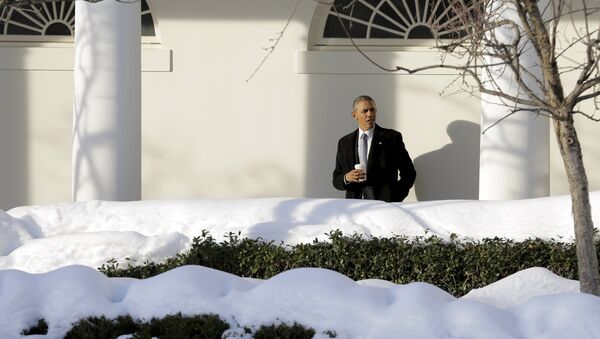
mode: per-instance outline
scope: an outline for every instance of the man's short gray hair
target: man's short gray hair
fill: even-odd
[[[357,111],[356,110],[357,104],[362,101],[368,101],[376,107],[376,105],[375,100],[371,97],[367,95],[361,95],[357,97],[356,97],[353,102],[353,112]]]

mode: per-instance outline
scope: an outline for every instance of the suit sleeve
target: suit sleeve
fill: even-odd
[[[413,186],[416,179],[416,171],[413,164],[412,160],[409,154],[404,145],[401,134],[399,135],[397,149],[399,158],[398,165],[398,170],[400,175],[400,179],[396,182],[396,192],[401,195],[397,198],[401,201],[408,195],[409,191]]]
[[[343,160],[344,156],[343,155],[342,141],[341,138],[338,142],[336,157],[336,162],[335,167],[332,178],[332,183],[335,188],[339,190],[346,190],[346,186],[344,182],[344,175],[345,175],[343,167]]]

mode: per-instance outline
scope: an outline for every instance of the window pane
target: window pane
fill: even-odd
[[[141,28],[142,36],[155,36],[155,29],[153,19],[151,15],[152,14],[144,14],[146,15],[142,15],[141,20],[142,27]]]
[[[437,37],[442,38],[454,38],[464,34],[460,27],[456,27],[460,20],[456,20],[456,14],[450,6],[455,0],[336,0],[330,9],[323,33],[323,38],[346,38],[346,34],[340,25],[338,15],[347,26],[352,38],[361,39],[379,38],[388,39],[433,39]]]
[[[18,8],[14,7],[7,7],[3,17],[0,20],[0,35],[42,36],[72,36],[75,28],[74,16],[75,14],[75,1],[57,1],[27,5],[23,5]],[[142,37],[156,36],[156,32],[150,8],[146,0],[141,0],[141,25]]]
[[[329,38],[347,38],[347,35],[343,28],[340,24],[340,19],[353,38],[366,38],[366,33],[367,27],[366,25],[354,22],[351,23],[350,21],[345,19],[341,19],[334,15],[329,15],[327,22],[325,26],[325,30],[324,37]]]

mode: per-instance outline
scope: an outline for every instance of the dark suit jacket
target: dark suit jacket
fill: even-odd
[[[404,145],[401,133],[391,129],[387,129],[376,125],[375,127],[367,164],[367,178],[366,182],[344,184],[344,175],[353,169],[359,161],[357,146],[358,129],[340,139],[338,143],[335,169],[333,173],[332,183],[335,188],[346,191],[346,198],[362,199],[363,195],[367,198],[392,202],[400,202],[406,197],[416,178],[416,173],[411,159]],[[397,178],[400,173],[400,179]]]

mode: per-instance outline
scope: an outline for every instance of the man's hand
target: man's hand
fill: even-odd
[[[354,169],[349,172],[345,174],[344,178],[347,183],[364,181],[365,177],[365,171],[360,169]]]

